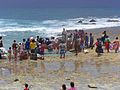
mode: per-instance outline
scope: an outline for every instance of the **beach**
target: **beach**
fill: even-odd
[[[89,88],[88,85],[95,86],[97,87],[97,90],[119,90],[120,84],[119,86],[120,80],[120,59],[119,61],[120,53],[119,55],[120,52],[116,53],[113,52],[115,51],[110,51],[110,53],[107,53],[106,51],[99,57],[98,58],[94,48],[93,50],[89,49],[87,50],[90,52],[86,53],[81,52],[76,56],[75,57],[74,53],[67,54],[67,55],[65,59],[61,59],[60,60],[59,55],[54,55],[54,54],[50,56],[45,55],[45,60],[39,60],[39,59],[36,61],[28,59],[27,60],[19,61],[19,60],[15,62],[13,59],[10,63],[8,60],[1,60],[0,63],[0,90],[23,90],[24,86],[24,85],[26,82],[29,86],[30,90],[60,90],[61,86],[61,85],[65,83],[68,86],[66,87],[70,87],[69,83],[72,81],[76,84],[75,85],[78,89],[79,90],[95,90],[95,88]],[[89,33],[92,32],[95,37],[95,40],[102,35],[100,33],[106,30],[111,39],[111,41],[115,39],[116,36],[118,36],[120,41],[120,33],[119,31],[120,27],[110,27],[108,28],[97,29],[85,30]]]

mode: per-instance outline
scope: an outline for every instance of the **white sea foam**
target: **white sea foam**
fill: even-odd
[[[38,21],[33,21],[25,20],[27,21],[23,20],[25,21],[20,20],[4,19],[0,19],[0,32],[16,31],[38,31],[38,32],[40,31],[48,33],[53,32],[51,33],[61,32],[63,27],[64,28],[65,28],[69,30],[70,29],[85,29],[83,30],[90,29],[100,28],[111,27],[115,27],[120,26],[120,19],[119,17],[107,18],[99,18],[93,17],[89,17],[87,18],[77,18],[62,20],[50,20],[40,21],[42,22]],[[91,20],[93,19],[97,22],[90,22],[90,20]],[[82,23],[78,23],[81,19]],[[111,22],[108,22],[108,20],[110,20],[112,21]],[[113,23],[112,20],[114,20]]]

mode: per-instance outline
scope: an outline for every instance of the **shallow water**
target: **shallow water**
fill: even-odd
[[[115,90],[120,86],[116,85],[114,81],[112,82],[111,80],[112,85],[110,86],[105,86],[105,82],[101,80],[104,80],[104,77],[107,83],[109,82],[110,78],[116,78],[120,79],[120,66],[115,64],[113,64],[108,61],[103,62],[101,61],[96,61],[89,60],[85,62],[77,61],[67,61],[63,60],[62,62],[54,61],[53,62],[49,61],[30,61],[20,62],[22,61],[15,63],[11,63],[9,67],[1,67],[0,70],[0,77],[3,79],[0,79],[0,85],[7,85],[9,81],[6,80],[6,78],[8,78],[12,76],[13,75],[17,76],[21,75],[26,76],[25,80],[28,81],[32,80],[34,76],[35,77],[41,77],[41,80],[44,79],[48,81],[44,82],[44,80],[43,81],[43,86],[48,82],[48,89],[49,87],[53,88],[50,90],[58,90],[60,86],[61,83],[60,83],[62,79],[63,79],[63,82],[66,83],[67,86],[69,86],[70,81],[74,80],[78,88],[80,88],[83,90],[84,90],[88,89],[87,85],[91,83],[93,82],[91,81],[96,81],[96,82],[98,85],[98,90],[108,90],[108,89],[107,88],[112,88],[114,89],[109,89],[109,90],[114,90],[116,88]],[[79,76],[82,74],[83,74],[83,76]],[[58,77],[58,81],[56,80]],[[116,83],[118,84],[120,82]],[[53,85],[56,84],[55,86]],[[50,81],[50,85],[49,83]],[[103,79],[100,79],[101,78]],[[60,79],[60,82],[59,81]]]

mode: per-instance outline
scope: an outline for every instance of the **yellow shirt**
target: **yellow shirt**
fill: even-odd
[[[35,49],[36,47],[36,42],[30,42],[30,47],[31,49]]]

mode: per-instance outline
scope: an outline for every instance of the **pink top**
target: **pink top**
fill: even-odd
[[[119,49],[119,40],[118,42],[117,40],[113,42],[114,44],[114,49]]]
[[[73,88],[67,89],[70,90],[77,90],[74,86]]]

